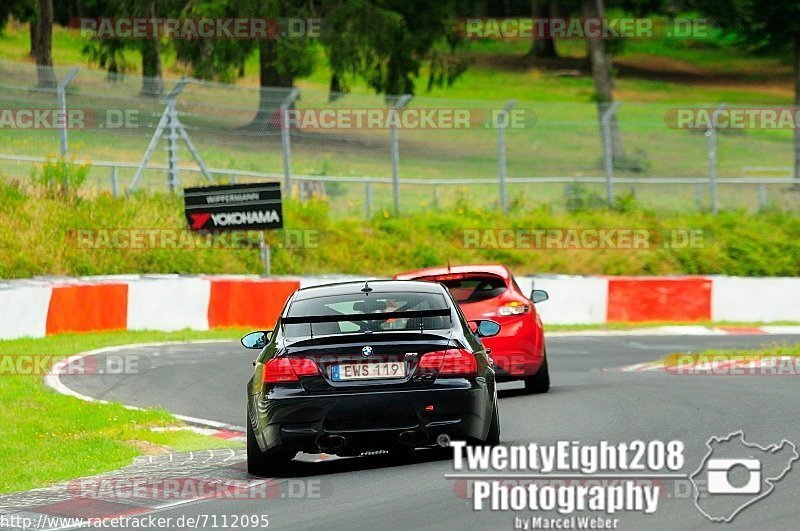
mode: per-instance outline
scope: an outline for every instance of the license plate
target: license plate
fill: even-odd
[[[351,363],[334,365],[332,369],[332,381],[338,381],[405,378],[406,374],[405,362],[366,362],[364,363]]]

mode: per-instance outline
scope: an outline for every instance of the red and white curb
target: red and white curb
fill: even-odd
[[[592,330],[558,331],[548,332],[545,323],[545,333],[547,337],[560,337],[583,336],[591,337],[636,336],[711,336],[734,335],[800,335],[800,326],[794,325],[767,325],[755,327],[749,326],[712,326],[690,325],[673,325],[654,327],[611,330],[602,329]]]
[[[364,279],[358,276],[296,277],[260,277],[252,275],[111,275],[98,277],[50,277],[0,281],[0,339],[33,338],[63,333],[114,330],[205,330],[237,326],[258,329],[274,325],[287,298],[298,288],[345,280]],[[534,287],[550,292],[550,300],[536,307],[545,323],[565,325],[599,325],[618,322],[637,323],[693,323],[726,322],[753,323],[800,322],[800,278],[764,278],[705,276],[643,277],[546,275],[534,277],[516,277],[524,294]],[[250,303],[255,298],[262,302],[257,308]]]
[[[207,428],[196,426],[171,426],[169,427],[153,427],[150,431],[157,432],[169,432],[186,431],[202,435],[230,441],[246,443],[246,437],[243,432],[230,430]]]

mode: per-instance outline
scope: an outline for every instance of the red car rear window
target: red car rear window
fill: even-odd
[[[470,303],[484,301],[499,296],[504,293],[507,289],[505,282],[502,278],[492,275],[469,275],[462,278],[454,279],[439,279],[435,277],[431,279],[439,282],[448,288],[458,303]]]

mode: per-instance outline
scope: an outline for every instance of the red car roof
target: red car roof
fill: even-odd
[[[440,267],[428,268],[405,272],[396,274],[394,278],[400,280],[409,280],[418,278],[451,274],[486,273],[495,275],[507,280],[511,277],[511,273],[506,266],[497,264],[485,264],[483,265],[463,265],[447,267]]]

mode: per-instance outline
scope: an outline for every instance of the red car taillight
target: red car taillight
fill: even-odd
[[[499,316],[505,316],[527,314],[530,310],[530,306],[522,304],[517,302],[514,302],[507,305],[501,306],[498,308],[497,312]]]
[[[420,358],[419,365],[419,369],[423,371],[437,371],[440,376],[467,375],[473,375],[477,373],[477,362],[473,353],[463,349],[449,349],[444,351],[437,351],[426,353]]]
[[[297,382],[300,376],[312,376],[319,373],[319,369],[314,361],[306,358],[295,358],[279,357],[269,360],[263,367],[262,381],[265,383],[274,383]]]

